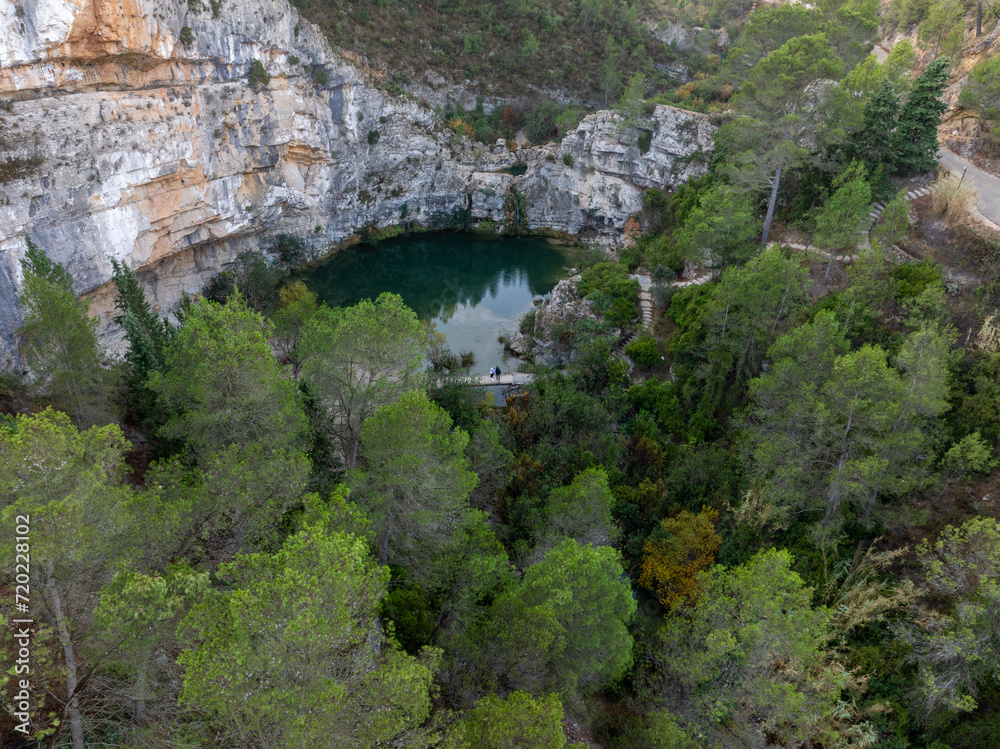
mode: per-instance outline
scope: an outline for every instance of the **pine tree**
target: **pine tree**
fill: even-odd
[[[125,378],[128,406],[143,421],[154,419],[156,395],[144,385],[152,371],[163,371],[164,359],[164,349],[171,337],[174,328],[165,320],[158,317],[151,308],[134,272],[125,264],[112,259],[113,277],[118,293],[115,305],[120,314],[115,317],[115,322],[123,326],[128,347],[125,358],[129,368]]]
[[[960,106],[976,111],[979,117],[973,138],[972,151],[976,150],[979,133],[983,119],[995,122],[1000,118],[1000,57],[984,58],[972,68],[960,94],[959,101]]]
[[[79,427],[100,422],[107,416],[107,373],[101,368],[96,333],[97,320],[88,316],[89,303],[75,297],[72,277],[62,264],[53,262],[30,238],[26,237],[28,249],[22,263],[24,273],[23,292],[18,301],[25,310],[24,323],[19,332],[23,359],[33,372],[35,384],[41,388],[54,407],[70,414]]]
[[[937,166],[937,152],[938,148],[937,129],[947,105],[939,99],[947,81],[950,58],[940,57],[933,61],[916,81],[907,102],[900,113],[893,151],[893,171],[899,174],[934,170]]]

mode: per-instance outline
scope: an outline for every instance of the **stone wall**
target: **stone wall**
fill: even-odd
[[[26,234],[75,275],[77,292],[90,296],[94,313],[101,317],[103,342],[113,349],[118,335],[111,323],[111,258],[127,263],[138,272],[159,310],[169,312],[184,291],[194,292],[245,248],[268,247],[278,233],[307,237],[317,255],[330,250],[364,226],[398,224],[404,219],[425,224],[463,208],[481,220],[503,221],[503,203],[512,187],[524,196],[528,226],[577,234],[591,230],[615,239],[629,216],[641,207],[642,188],[671,186],[702,172],[715,128],[707,117],[668,107],[656,107],[650,148],[641,154],[633,131],[619,132],[613,113],[601,112],[587,118],[561,142],[511,152],[501,145],[486,148],[443,129],[429,106],[381,91],[368,73],[334,52],[319,32],[283,0],[224,0],[216,6],[163,0],[0,0],[0,98],[13,102],[10,112],[0,108],[0,160],[19,159],[18,176],[0,184],[0,369],[16,362],[15,332],[22,319],[16,301]],[[247,77],[253,60],[260,60],[271,77],[266,86],[252,88]],[[516,162],[526,163],[528,172],[518,177],[500,172]]]

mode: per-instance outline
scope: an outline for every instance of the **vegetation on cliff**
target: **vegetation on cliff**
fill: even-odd
[[[121,364],[102,361],[86,304],[75,297],[71,275],[31,241],[24,268],[22,351],[31,376],[0,382],[0,509],[7,524],[31,517],[34,721],[27,745],[154,747],[563,747],[572,739],[612,749],[743,746],[972,748],[1000,743],[998,634],[1000,547],[996,475],[1000,445],[1000,241],[973,222],[960,186],[943,182],[933,200],[907,198],[908,180],[934,165],[947,57],[912,71],[913,50],[903,45],[882,64],[867,55],[875,4],[852,2],[759,9],[734,35],[730,55],[705,63],[703,105],[731,106],[707,175],[670,193],[650,188],[615,258],[580,252],[580,291],[595,316],[552,327],[566,365],[537,369],[534,381],[499,405],[483,403],[476,390],[423,378],[424,356],[434,337],[396,295],[333,310],[259,254],[249,253],[165,323],[151,308],[134,273],[115,263],[116,311],[129,350]],[[580,5],[480,5],[313,7],[336,39],[403,56],[424,50],[420,32],[445,19],[474,20],[518,39],[501,55],[470,25],[458,51],[457,23],[440,32],[440,49],[466,66],[484,55],[515,81],[576,87],[590,97],[622,97],[623,129],[636,129],[647,108],[643,78],[665,52],[646,53],[635,7],[585,1]],[[692,3],[683,12],[715,24],[739,20],[737,4]],[[650,273],[657,310],[650,329],[643,330],[636,270]],[[974,74],[970,96],[985,118],[992,112],[989,70]],[[554,65],[575,55],[602,75],[557,74]],[[373,24],[389,33],[412,22],[408,40],[367,38]],[[539,133],[561,128],[569,111],[552,106]],[[515,127],[480,110],[466,125]],[[286,236],[276,248],[291,263],[302,247]],[[19,551],[10,532],[0,540],[5,560]],[[925,32],[943,48],[948,25]],[[872,227],[871,200],[889,201]],[[934,258],[968,266],[960,276]]]

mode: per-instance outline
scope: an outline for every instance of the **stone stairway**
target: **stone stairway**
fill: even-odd
[[[652,299],[651,292],[653,284],[652,277],[648,275],[633,274],[628,277],[638,281],[640,286],[639,295],[639,303],[642,320],[642,329],[651,330],[653,322],[655,306]],[[707,283],[712,279],[712,273],[708,271],[692,279],[675,281],[670,284],[671,287],[680,288]]]
[[[653,284],[651,275],[645,275],[633,274],[628,277],[639,281],[639,303],[642,319],[642,327],[647,330],[651,329],[653,320],[653,310],[654,306],[652,301],[651,290]]]
[[[911,200],[918,197],[922,197],[929,194],[933,192],[933,187],[930,185],[926,185],[926,186],[908,191],[907,194],[907,198]]]

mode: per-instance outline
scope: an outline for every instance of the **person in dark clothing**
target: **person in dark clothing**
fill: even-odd
[[[500,367],[495,367],[495,375],[496,373],[497,382],[500,382],[501,372]]]

